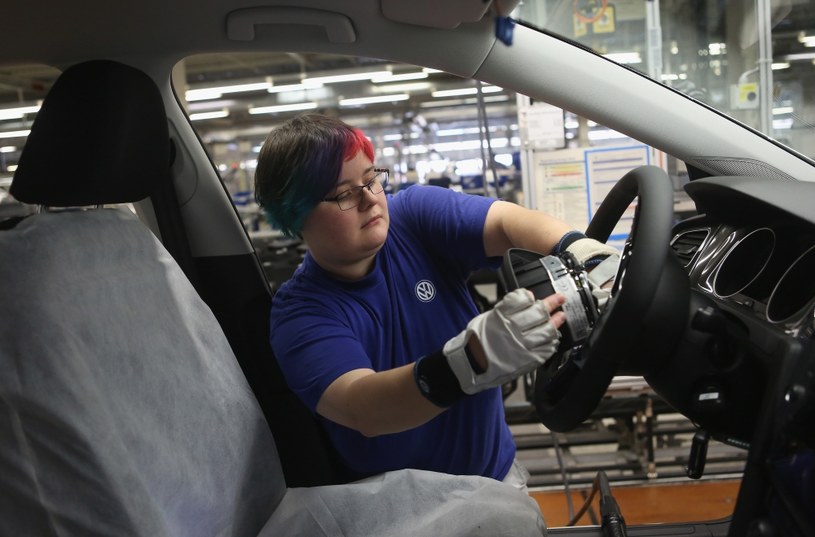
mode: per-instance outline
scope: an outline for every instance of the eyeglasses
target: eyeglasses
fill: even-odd
[[[333,197],[323,199],[324,202],[336,202],[341,210],[349,210],[358,206],[362,201],[364,195],[363,188],[375,195],[380,194],[384,189],[387,184],[390,170],[382,168],[374,168],[375,176],[369,181],[363,185],[350,188]]]

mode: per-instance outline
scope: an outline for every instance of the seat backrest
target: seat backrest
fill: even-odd
[[[103,535],[200,536],[257,534],[285,495],[286,486],[269,429],[218,323],[172,257],[152,233],[126,208],[48,211],[26,218],[9,230],[0,231],[0,496],[0,535]],[[133,202],[147,197],[157,182],[169,178],[169,139],[161,95],[151,79],[136,69],[112,61],[93,61],[68,68],[48,94],[34,123],[12,184],[12,193],[23,202],[62,207]],[[67,165],[78,154],[90,155],[88,167],[72,171]]]

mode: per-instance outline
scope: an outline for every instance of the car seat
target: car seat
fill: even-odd
[[[526,495],[495,480],[473,476],[455,476],[405,469],[344,485],[287,488],[269,427],[216,319],[167,249],[127,206],[103,207],[142,201],[170,177],[168,127],[161,94],[151,79],[138,69],[113,61],[95,60],[68,67],[50,90],[34,123],[11,187],[15,198],[44,208],[0,233],[0,513],[0,535],[76,536],[113,535],[164,537],[339,535],[541,535],[545,530],[537,505]],[[84,167],[70,165],[81,157]]]

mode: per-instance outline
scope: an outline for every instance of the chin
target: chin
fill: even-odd
[[[374,240],[374,239],[366,241],[366,249],[370,251],[372,255],[377,253],[383,246],[385,242],[387,237],[387,233],[385,231],[381,236]]]

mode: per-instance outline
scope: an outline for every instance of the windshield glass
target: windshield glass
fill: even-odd
[[[815,157],[815,4],[807,0],[730,0],[726,2],[719,0],[621,0],[614,2],[603,0],[526,0],[521,3],[513,14],[516,19],[575,41],[614,61],[624,64],[718,110],[811,158]]]

